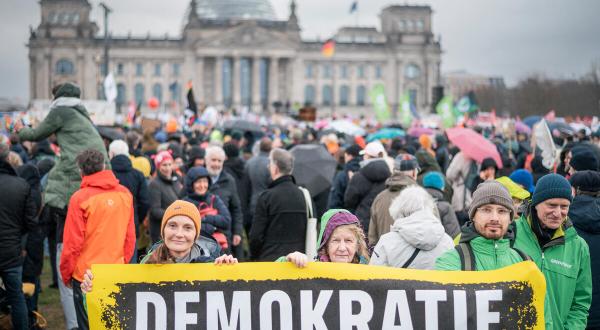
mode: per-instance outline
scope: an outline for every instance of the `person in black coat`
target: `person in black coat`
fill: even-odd
[[[348,147],[344,152],[344,159],[345,163],[342,171],[338,172],[334,178],[329,196],[327,209],[342,208],[344,207],[344,195],[351,175],[359,171],[360,169],[360,146],[355,144]]]
[[[148,186],[144,176],[141,172],[133,168],[132,163],[129,157],[129,151],[127,143],[122,140],[114,140],[109,146],[109,156],[112,170],[121,185],[125,186],[131,193],[133,197],[134,217],[136,232],[136,238],[139,238],[139,224],[146,216],[150,208],[150,200]],[[136,252],[131,261],[137,260]]]
[[[588,329],[596,329],[600,328],[600,173],[596,171],[587,170],[575,173],[570,179],[571,184],[575,192],[575,196],[569,208],[568,218],[570,219],[579,236],[585,240],[589,248],[591,264],[592,282],[592,303],[590,307],[587,325]]]
[[[294,251],[304,251],[307,222],[306,203],[303,194],[296,184],[294,179],[291,175],[293,168],[294,157],[290,152],[282,149],[276,148],[271,151],[269,157],[269,169],[272,180],[266,191],[262,192],[257,199],[254,220],[249,236],[250,250],[252,259],[259,261],[273,261]]]
[[[353,175],[348,184],[344,197],[344,208],[356,215],[361,221],[364,232],[368,232],[370,217],[371,206],[376,196],[385,189],[385,181],[391,174],[390,168],[383,157],[385,151],[380,142],[370,142],[362,152],[365,160],[361,162],[361,169]]]
[[[38,210],[30,186],[27,181],[17,176],[16,172],[6,160],[9,151],[7,146],[0,145],[0,182],[2,182],[2,189],[0,189],[0,252],[0,276],[4,284],[8,301],[11,306],[11,316],[14,329],[28,329],[27,309],[22,289],[23,253],[25,246],[23,242],[24,238],[37,227],[37,214]]]

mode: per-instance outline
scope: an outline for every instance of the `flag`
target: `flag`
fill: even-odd
[[[184,112],[185,121],[186,125],[184,128],[193,126],[194,123],[198,117],[198,110],[197,106],[193,92],[192,82],[190,80],[187,85],[187,89],[188,89],[186,97],[187,101],[187,106]]]
[[[380,123],[385,121],[389,119],[391,115],[390,111],[385,94],[385,89],[383,84],[376,84],[370,92],[370,97],[375,111],[375,115],[377,119]]]
[[[399,111],[399,115],[400,123],[402,124],[404,128],[407,128],[411,126],[413,119],[413,114],[411,109],[411,105],[410,94],[407,92],[401,97],[398,110]]]
[[[456,119],[454,115],[453,108],[453,103],[452,96],[448,95],[443,97],[439,102],[436,107],[436,111],[441,118],[443,127],[448,128],[454,127],[456,123]]]
[[[469,92],[469,93],[460,98],[455,107],[454,110],[457,117],[477,111],[479,108],[477,104],[475,99],[475,95],[473,92]]]
[[[132,101],[130,101],[128,106],[127,119],[127,123],[131,126],[133,126],[135,122],[136,116],[136,110],[135,103]]]
[[[352,3],[350,10],[350,14],[355,13],[353,12],[357,11],[358,7],[358,1],[356,0]]]
[[[330,39],[324,43],[321,50],[323,56],[329,58],[333,56],[335,52],[335,40],[331,39]]]
[[[110,102],[114,102],[116,100],[118,92],[117,91],[116,83],[113,75],[111,71],[106,77],[103,83],[104,88],[104,92],[106,100]]]

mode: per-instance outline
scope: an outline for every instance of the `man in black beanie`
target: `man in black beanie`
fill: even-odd
[[[595,154],[589,147],[583,146],[575,146],[570,152],[570,156],[568,173],[571,175],[579,171],[589,170],[594,171],[598,171],[599,165],[599,161]]]
[[[585,329],[591,302],[592,286],[590,264],[590,252],[587,244],[577,233],[567,215],[573,198],[571,185],[565,178],[557,174],[548,174],[538,181],[528,210],[515,223],[515,241],[514,246],[529,255],[545,276],[547,291],[547,301],[548,305],[545,310],[546,325],[551,324],[551,329]]]

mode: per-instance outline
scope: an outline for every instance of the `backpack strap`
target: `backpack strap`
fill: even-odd
[[[414,260],[420,251],[422,249],[417,248],[416,247],[414,251],[408,260],[400,267],[403,268],[408,268],[408,267]]]
[[[512,249],[516,251],[519,255],[523,261],[531,261],[532,259],[525,253],[521,250],[513,247]]]
[[[470,244],[462,242],[458,244],[455,248],[459,255],[461,262],[461,271],[475,271],[476,267],[475,258]]]

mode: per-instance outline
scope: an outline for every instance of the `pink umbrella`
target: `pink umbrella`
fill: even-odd
[[[425,134],[426,135],[431,135],[435,133],[435,130],[425,127],[413,127],[408,130],[409,135],[414,137],[418,137]]]
[[[521,133],[529,135],[531,134],[531,128],[521,121],[517,121],[516,123],[515,121],[515,130],[518,132],[516,133]]]
[[[314,127],[318,130],[324,128],[330,124],[330,121],[327,119],[322,119],[315,123]]]
[[[494,159],[499,169],[503,167],[501,158],[495,145],[484,137],[471,129],[467,128],[456,127],[448,129],[445,131],[451,143],[457,146],[465,155],[479,163],[480,163],[486,158],[490,157]]]

